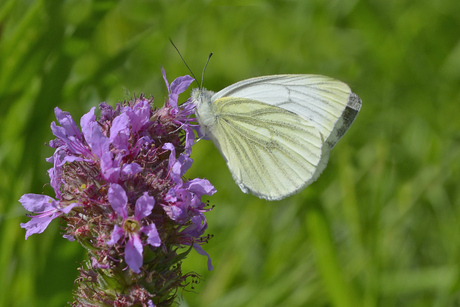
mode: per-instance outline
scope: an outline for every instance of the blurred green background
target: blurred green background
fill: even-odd
[[[195,74],[199,77],[209,52],[215,52],[205,74],[204,87],[216,91],[245,78],[276,73],[311,73],[327,75],[345,81],[363,99],[363,107],[354,124],[332,152],[329,165],[318,181],[299,194],[279,202],[268,202],[240,192],[220,155],[211,142],[201,141],[193,149],[194,165],[187,177],[207,177],[219,191],[209,199],[216,208],[208,214],[209,232],[215,236],[205,248],[213,259],[214,271],[206,271],[206,258],[193,254],[184,263],[184,271],[193,270],[202,276],[202,282],[191,292],[180,292],[182,306],[460,306],[460,124],[460,1],[442,0],[253,1],[97,0],[42,1],[22,0],[0,0],[0,306],[62,306],[72,299],[71,292],[84,251],[81,247],[62,238],[57,220],[43,233],[24,240],[25,231],[18,224],[28,220],[18,200],[23,193],[46,193],[53,196],[46,171],[51,165],[44,160],[54,152],[43,144],[51,139],[50,124],[55,106],[70,112],[78,122],[81,115],[104,100],[112,104],[141,92],[154,95],[158,106],[163,104],[166,91],[160,69],[164,67],[170,80],[189,73],[169,41],[171,36]]]

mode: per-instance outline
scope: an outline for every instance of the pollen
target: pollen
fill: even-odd
[[[135,219],[127,218],[123,224],[123,229],[125,232],[132,233],[138,233],[140,230],[141,226],[138,221],[134,220]]]

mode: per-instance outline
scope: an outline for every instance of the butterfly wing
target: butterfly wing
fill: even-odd
[[[210,136],[224,157],[235,181],[245,193],[250,192],[261,198],[272,200],[277,200],[293,194],[302,189],[317,178],[327,162],[327,156],[322,156],[323,139],[317,128],[304,118],[294,113],[279,107],[251,99],[230,97],[223,97],[215,101],[212,105],[212,112],[215,117],[215,123],[210,127]]]
[[[324,138],[326,146],[322,149],[326,154],[337,142],[347,130],[352,123],[358,112],[361,106],[361,100],[356,94],[352,93],[348,85],[340,81],[328,77],[317,75],[273,75],[253,78],[241,81],[227,87],[215,94],[212,98],[213,101],[225,97],[235,97],[251,99],[255,100],[290,111],[308,120],[311,124],[315,126]]]

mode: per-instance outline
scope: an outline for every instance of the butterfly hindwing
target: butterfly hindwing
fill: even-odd
[[[223,155],[236,182],[244,192],[250,192],[262,198],[273,200],[280,199],[296,192],[315,179],[317,168],[321,161],[323,140],[318,130],[301,116],[281,108],[255,100],[244,99],[231,97],[224,97],[215,101],[212,106],[216,121],[211,130],[211,137]]]

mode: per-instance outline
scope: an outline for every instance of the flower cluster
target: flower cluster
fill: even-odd
[[[187,278],[197,276],[190,273],[183,275],[180,266],[181,261],[193,247],[200,254],[208,256],[208,267],[212,269],[210,258],[201,246],[210,238],[204,235],[207,225],[204,213],[211,209],[201,199],[203,195],[212,195],[216,191],[207,179],[186,180],[183,176],[193,163],[189,156],[194,142],[196,126],[190,116],[195,109],[189,101],[178,107],[178,95],[185,91],[193,80],[190,76],[178,77],[170,86],[163,71],[169,94],[165,106],[159,109],[153,109],[152,100],[142,96],[117,104],[116,109],[104,103],[99,104],[100,118],[96,118],[94,107],[80,119],[81,132],[69,113],[56,108],[55,113],[59,125],[53,122],[50,127],[56,138],[48,144],[55,149],[54,155],[46,160],[54,165],[49,171],[50,183],[56,194],[55,198],[44,195],[26,194],[21,197],[20,201],[26,210],[35,213],[29,222],[20,225],[26,229],[26,237],[44,231],[53,219],[60,217],[64,222],[64,237],[72,241],[76,240],[88,250],[90,260],[80,269],[81,275],[77,280],[74,306],[104,305],[129,306],[168,306],[173,302],[178,287],[185,287]]]

